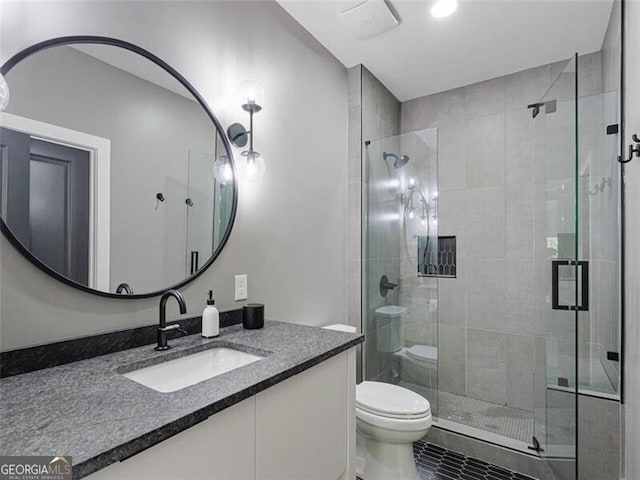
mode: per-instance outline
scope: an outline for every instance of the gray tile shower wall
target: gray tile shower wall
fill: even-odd
[[[362,238],[361,230],[362,218],[362,66],[358,65],[347,70],[348,93],[348,158],[347,181],[347,224],[346,228],[347,242],[347,283],[346,316],[348,324],[354,326],[361,332],[362,302],[361,288],[362,282],[362,254],[361,250]],[[362,381],[362,347],[358,345],[358,353],[356,357],[357,365],[356,369],[358,382]]]
[[[578,446],[579,470],[579,480],[590,480],[594,479],[615,480],[619,479],[620,459],[620,405],[617,401],[580,395],[578,404],[579,420],[578,428],[579,434]]]
[[[533,121],[526,105],[540,100],[565,63],[560,62],[404,102],[401,111],[401,132],[405,133],[431,128],[438,128],[438,170],[439,214],[438,235],[456,235],[458,244],[458,277],[440,279],[438,285],[438,315],[440,348],[439,381],[442,390],[531,411],[533,407],[534,342],[538,331],[534,306],[535,276],[534,262],[536,230],[544,227],[544,212],[534,210],[536,195],[541,195],[537,183],[544,166],[536,166],[535,157],[536,145],[534,131],[548,119],[541,115]],[[601,53],[580,57],[581,71],[579,87],[583,96],[602,92]]]
[[[349,289],[347,302],[349,323],[358,327],[362,326],[367,337],[367,345],[376,346],[376,331],[373,325],[366,326],[362,319],[366,315],[371,315],[374,309],[387,302],[377,293],[377,282],[370,282],[369,298],[376,298],[380,301],[366,306],[366,311],[362,311],[361,290],[368,287],[362,283],[362,273],[364,268],[368,278],[377,279],[386,274],[394,284],[399,275],[399,266],[398,252],[390,253],[386,248],[398,245],[398,229],[383,222],[372,222],[370,228],[379,230],[369,234],[370,238],[384,238],[385,242],[377,242],[368,246],[365,264],[362,263],[362,223],[366,208],[362,203],[363,179],[366,179],[366,141],[374,142],[384,138],[398,134],[400,129],[400,102],[387,90],[385,86],[362,65],[348,69],[349,124],[348,214],[347,239],[349,279]],[[377,355],[364,356],[373,364],[367,365],[367,372],[379,372],[382,366]],[[388,299],[395,294],[390,293]]]

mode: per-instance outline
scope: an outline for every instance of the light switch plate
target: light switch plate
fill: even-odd
[[[246,274],[242,275],[235,275],[235,301],[245,300],[248,298],[247,275]]]

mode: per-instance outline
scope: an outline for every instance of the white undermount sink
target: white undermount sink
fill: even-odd
[[[263,357],[226,347],[216,347],[151,366],[142,368],[122,374],[127,378],[160,392],[166,393],[176,391],[222,374],[262,359]]]

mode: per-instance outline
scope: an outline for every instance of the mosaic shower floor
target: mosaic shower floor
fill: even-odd
[[[548,400],[554,404],[539,413],[546,417],[538,420],[538,432],[535,432],[534,412],[497,404],[473,398],[441,391],[437,393],[433,390],[424,388],[414,384],[400,381],[399,385],[403,386],[418,393],[428,399],[433,399],[437,394],[437,417],[484,431],[510,438],[531,445],[534,433],[541,441],[546,438],[545,443],[560,446],[570,446],[574,443],[575,427],[575,411],[573,406],[574,395],[550,390],[548,394]]]
[[[440,392],[438,398],[438,417],[515,439],[520,441],[530,443],[534,434],[534,417],[533,412],[496,404],[477,399],[444,392]]]
[[[411,383],[401,381],[399,385],[414,391],[428,399],[433,399],[437,394],[437,417],[485,431],[508,437],[523,442],[530,443],[534,432],[534,416],[533,412],[496,404],[473,398],[441,391],[437,392]]]

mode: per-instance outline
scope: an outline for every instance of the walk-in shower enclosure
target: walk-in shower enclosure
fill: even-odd
[[[402,103],[400,116],[401,132],[362,139],[362,326],[366,339],[363,349],[363,379],[393,383],[410,389],[429,399],[436,426],[497,444],[543,457],[558,478],[578,478],[579,398],[618,399],[620,389],[619,214],[620,182],[617,136],[613,133],[618,122],[618,85],[608,73],[616,65],[615,54],[606,44],[601,51]]]

